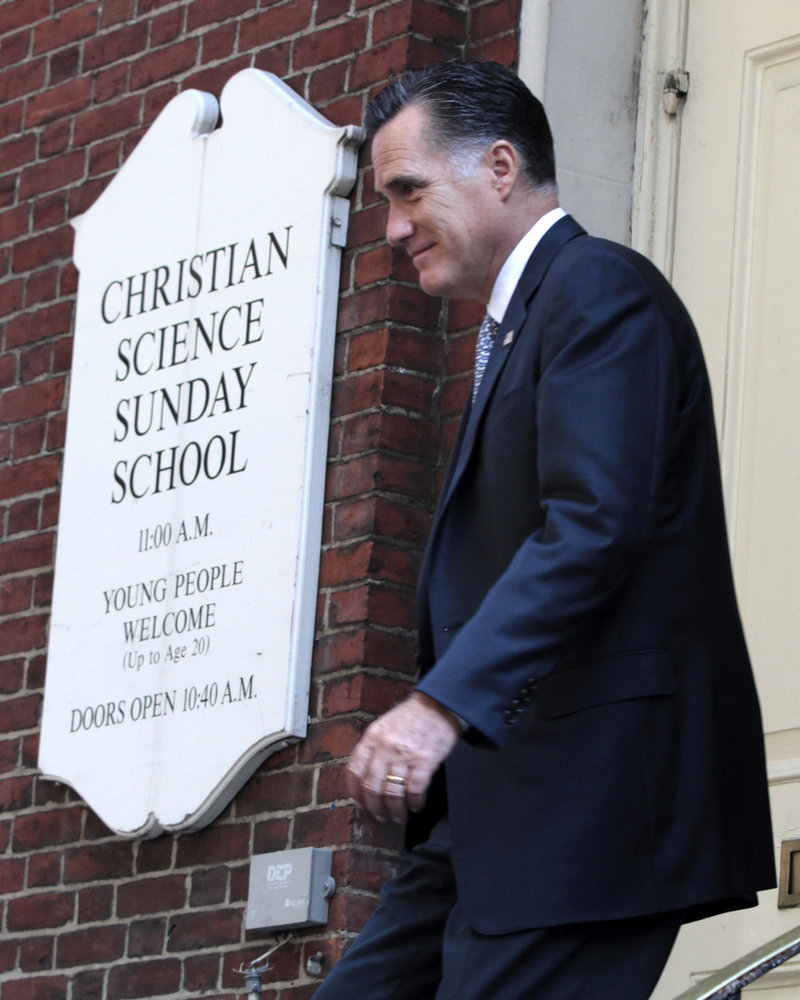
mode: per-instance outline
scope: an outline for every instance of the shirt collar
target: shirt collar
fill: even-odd
[[[544,214],[523,237],[503,264],[494,284],[486,311],[499,323],[502,321],[514,290],[531,255],[539,242],[548,230],[567,213],[560,206]]]

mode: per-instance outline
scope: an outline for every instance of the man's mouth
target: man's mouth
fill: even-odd
[[[417,267],[419,267],[418,260],[428,251],[436,244],[432,243],[421,247],[417,249],[412,250],[411,254],[412,260]]]

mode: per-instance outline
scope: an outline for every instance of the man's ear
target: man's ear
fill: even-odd
[[[506,140],[497,140],[492,144],[487,153],[488,164],[491,171],[493,185],[504,202],[509,197],[515,186],[521,170],[521,158],[515,147]]]

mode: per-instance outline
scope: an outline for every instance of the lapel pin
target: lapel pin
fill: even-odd
[[[513,329],[508,331],[505,335],[503,342],[504,347],[508,346],[512,343],[515,333]]]

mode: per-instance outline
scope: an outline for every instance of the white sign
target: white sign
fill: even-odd
[[[305,734],[315,613],[340,257],[362,130],[334,127],[271,74],[246,69],[227,82],[219,107],[211,95],[188,90],[169,103],[97,203],[76,222],[75,260],[80,272],[64,473],[39,766],[46,775],[71,784],[113,830],[136,838],[198,828],[214,818],[269,752]]]

